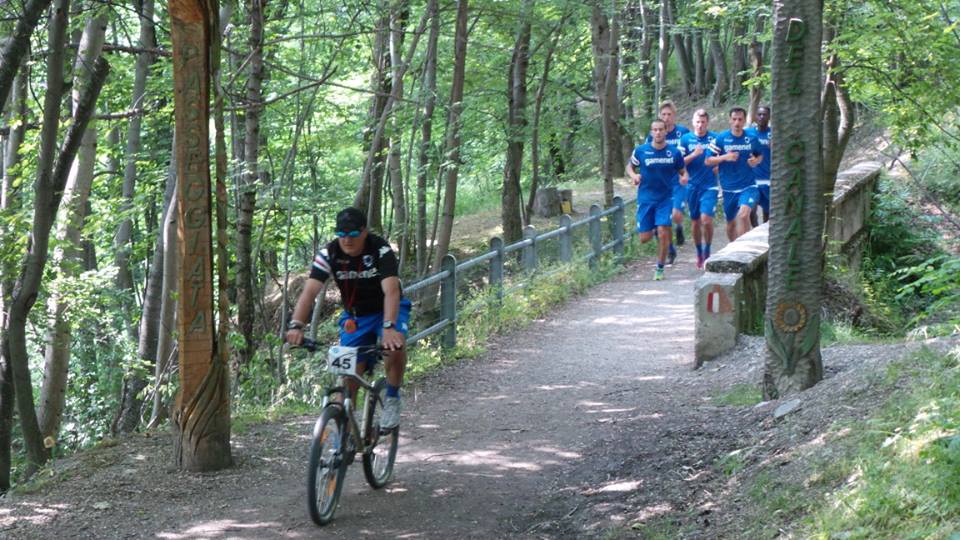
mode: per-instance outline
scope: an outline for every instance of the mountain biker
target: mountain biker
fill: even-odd
[[[315,256],[309,277],[299,298],[288,326],[286,337],[288,343],[298,345],[302,343],[305,324],[324,281],[333,276],[340,291],[343,307],[338,323],[341,345],[354,347],[375,344],[379,337],[384,348],[390,351],[386,358],[386,395],[380,423],[382,429],[394,429],[399,423],[401,408],[400,391],[406,364],[405,343],[411,306],[410,301],[403,297],[398,272],[398,260],[389,243],[383,238],[367,231],[365,214],[357,208],[349,207],[337,213],[335,233],[337,238],[329,243]],[[357,374],[372,368],[378,357],[372,355],[361,355],[358,359]],[[356,392],[356,383],[348,382],[352,395]]]

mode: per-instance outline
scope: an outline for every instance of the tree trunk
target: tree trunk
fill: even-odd
[[[6,213],[11,212],[20,207],[14,187],[14,183],[20,183],[21,177],[19,169],[20,149],[24,138],[27,116],[27,96],[30,71],[29,64],[23,60],[12,85],[13,92],[10,96],[9,119],[19,121],[7,123],[12,126],[5,141],[3,175],[0,187],[0,212]],[[10,475],[12,462],[11,447],[15,401],[12,366],[10,360],[8,348],[4,342],[0,351],[0,493],[5,493],[10,487]],[[8,298],[13,288],[12,277],[16,271],[8,260],[0,261],[0,330],[8,327],[7,314],[9,306]],[[15,241],[10,235],[17,233],[5,227],[0,230],[0,238],[4,245],[12,245]],[[22,58],[27,59],[30,54],[24,54]],[[4,102],[0,102],[1,109]]]
[[[146,85],[150,67],[154,60],[154,55],[148,51],[156,47],[156,40],[154,30],[154,0],[142,0],[139,4],[140,33],[138,42],[143,51],[138,53],[134,73],[134,80],[130,110],[143,109],[146,96]],[[131,339],[136,339],[136,327],[132,324],[134,308],[132,300],[134,285],[129,259],[131,249],[133,222],[131,217],[125,217],[119,226],[115,240],[115,262],[118,270],[117,277],[117,288],[121,293],[122,303],[127,320],[132,322],[127,327]],[[140,158],[142,115],[135,115],[130,119],[127,132],[121,208],[128,216],[134,205],[135,187],[138,174],[137,162]],[[137,376],[134,371],[127,374],[128,378]]]
[[[374,38],[373,51],[373,61],[375,68],[371,85],[374,94],[371,100],[369,119],[370,126],[364,135],[367,146],[367,157],[359,189],[354,201],[354,206],[366,211],[368,229],[379,233],[382,229],[381,206],[382,185],[386,160],[386,150],[385,139],[377,128],[387,106],[388,98],[392,91],[390,72],[389,40],[390,36],[389,28],[390,16],[381,0],[379,8],[382,15],[379,20]]]
[[[715,84],[713,90],[712,104],[717,107],[726,100],[726,93],[729,86],[729,80],[725,56],[720,42],[719,29],[712,29],[710,32],[709,44],[712,64],[715,74]]]
[[[691,57],[684,40],[684,34],[674,30],[671,34],[674,48],[680,69],[681,81],[683,94],[688,97],[692,95],[694,75]],[[670,27],[675,26],[675,18],[672,0],[663,0],[664,5],[666,6],[668,23]]]
[[[247,7],[250,27],[248,69],[245,106],[245,140],[244,144],[245,166],[241,179],[237,220],[236,282],[238,315],[238,328],[244,339],[244,346],[238,350],[240,364],[246,366],[252,359],[259,341],[255,334],[255,290],[254,262],[252,258],[253,226],[259,177],[260,117],[262,111],[263,49],[264,0],[248,0]]]
[[[745,40],[747,29],[746,20],[738,18],[733,24],[734,40],[732,47],[732,72],[730,75],[730,92],[731,96],[739,96],[742,91],[742,85],[744,78],[743,72],[747,69],[747,46],[741,42]]]
[[[508,112],[507,125],[507,148],[501,197],[501,217],[504,243],[509,244],[521,239],[523,219],[520,199],[523,152],[526,125],[527,75],[529,64],[531,29],[529,18],[530,4],[529,0],[523,5],[520,26],[515,42],[507,79]]]
[[[457,10],[454,43],[454,66],[449,99],[449,104],[442,171],[445,176],[445,189],[443,199],[442,215],[439,220],[440,226],[436,239],[436,250],[432,269],[438,270],[449,248],[453,227],[461,149],[460,116],[463,109],[463,96],[468,35],[467,28],[468,0],[457,0]]]
[[[820,123],[822,4],[819,0],[774,1],[774,43],[772,63],[773,101],[772,109],[777,115],[777,140],[782,142],[772,146],[771,213],[778,218],[770,221],[770,255],[768,259],[768,290],[765,320],[767,350],[763,383],[764,394],[767,399],[782,397],[809,388],[822,378],[823,370],[820,349],[820,304],[823,278],[821,264],[823,247],[822,234],[825,208],[822,202],[822,133]]]
[[[653,48],[655,25],[653,12],[647,4],[648,0],[641,0],[638,5],[640,10],[643,30],[640,52],[640,62],[641,96],[639,120],[639,125],[649,125],[649,121],[656,117],[656,86],[651,69],[653,65],[651,59]],[[646,131],[642,128],[641,132]]]
[[[855,120],[855,109],[843,79],[839,59],[836,54],[832,54],[825,65],[827,72],[821,97],[823,134],[823,183],[824,207],[828,208],[832,201],[836,179],[845,150],[853,131]],[[829,26],[824,29],[824,50],[836,36],[836,30]]]
[[[400,152],[401,136],[396,114],[391,114],[391,122],[393,127],[389,142],[388,168],[393,206],[393,214],[392,227],[395,232],[394,239],[399,244],[400,256],[399,260],[401,267],[406,261],[408,249],[407,212],[407,204],[404,184],[400,161]],[[402,50],[406,26],[409,16],[409,1],[401,1],[395,3],[391,10],[391,19],[389,51],[391,60],[393,88],[392,99],[395,107],[404,97],[403,78],[405,71],[403,65]]]
[[[619,78],[619,31],[618,20],[615,16],[611,23],[596,2],[592,9],[592,40],[595,65],[594,74],[596,91],[600,108],[602,140],[602,171],[604,179],[604,199],[607,206],[611,205],[613,200],[613,178],[624,176],[624,160],[621,154],[620,132],[618,122],[620,116],[617,89]]]
[[[171,197],[164,214],[164,218],[159,231],[162,239],[159,243],[163,253],[162,282],[156,358],[154,373],[156,389],[154,393],[149,426],[154,427],[166,417],[167,411],[163,398],[163,391],[169,384],[169,375],[173,364],[173,357],[176,350],[175,334],[177,326],[177,297],[179,257],[179,246],[177,236],[178,203],[176,197]],[[174,194],[177,182],[176,151],[171,156],[170,171],[167,182],[169,191],[172,185]]]
[[[667,84],[667,73],[670,51],[670,45],[668,36],[669,16],[668,0],[661,0],[659,10],[658,54],[657,73],[654,102],[658,104],[664,100],[664,90]]]
[[[703,34],[701,30],[696,30],[693,39],[694,78],[694,93],[695,97],[700,98],[707,94],[706,72],[703,42]]]
[[[29,312],[35,302],[42,274],[31,270],[38,268],[42,269],[46,261],[49,236],[55,214],[50,215],[49,202],[60,194],[53,187],[59,114],[64,85],[63,78],[63,63],[69,5],[69,0],[58,0],[54,6],[48,30],[50,53],[47,64],[47,75],[35,192],[33,228],[36,237],[32,238],[16,284],[11,289],[11,299],[2,346],[11,365],[11,372],[21,427],[25,445],[32,468],[42,465],[47,459],[49,454],[44,446],[33,402],[33,390],[27,355],[25,329]]]
[[[210,39],[220,39],[214,30],[217,15],[215,3],[180,0],[170,4],[173,61],[178,191],[178,237],[182,239],[180,250],[179,288],[183,301],[179,303],[178,337],[179,341],[180,391],[177,397],[173,419],[176,464],[180,469],[199,472],[222,469],[232,464],[230,444],[230,414],[228,372],[224,355],[216,349],[218,343],[214,326],[211,218],[211,182],[209,164],[209,145]]]
[[[539,184],[540,170],[540,127],[541,113],[546,87],[549,77],[553,56],[562,33],[562,28],[567,19],[565,14],[555,29],[555,34],[545,55],[541,77],[535,95],[531,135],[531,170],[532,174],[529,195],[526,205],[524,225],[529,225],[533,209],[533,204]]]
[[[429,172],[433,169],[432,132],[433,117],[436,101],[437,79],[437,53],[440,28],[440,18],[438,10],[438,0],[429,0],[427,11],[431,24],[427,47],[422,90],[425,94],[418,164],[417,183],[417,201],[416,238],[417,276],[424,276],[428,266],[427,227],[427,187],[429,179]]]
[[[48,332],[46,337],[44,374],[39,399],[39,421],[41,433],[45,439],[57,440],[64,408],[72,337],[72,325],[66,314],[69,304],[62,289],[68,281],[78,275],[82,265],[81,238],[96,161],[97,137],[95,121],[91,119],[83,135],[78,154],[71,167],[61,201],[62,211],[56,233],[57,243],[52,261],[59,271],[48,301]],[[81,98],[90,77],[89,71],[103,48],[107,19],[105,12],[87,21],[80,40],[75,64],[72,91],[73,111],[78,110]]]
[[[89,120],[93,117],[96,102],[109,70],[106,60],[99,56],[94,64],[89,85],[84,90],[74,114],[74,122],[69,128],[57,157],[51,166],[40,168],[35,186],[34,209],[31,244],[22,265],[12,299],[4,347],[8,347],[12,365],[17,404],[29,460],[28,475],[34,467],[41,466],[50,456],[44,444],[33,403],[33,391],[29,369],[25,330],[30,311],[36,301],[48,255],[49,239],[72,162],[78,150]],[[54,62],[53,57],[58,55],[52,52],[48,74],[48,83],[53,82],[47,93],[57,94],[45,102],[45,111],[41,137],[41,152],[50,147],[45,144],[52,139],[55,145],[59,99],[62,94],[62,61]],[[51,27],[51,50],[63,50],[62,42],[65,32],[58,29],[60,22],[55,22]],[[67,4],[58,5],[56,17],[62,21],[65,30]]]
[[[751,78],[755,82],[750,86],[748,112],[748,122],[753,123],[764,91],[764,87],[757,83],[763,72],[763,62],[762,47],[757,38],[763,32],[764,24],[764,20],[761,15],[757,15],[753,37],[748,52],[749,59],[751,67]]]

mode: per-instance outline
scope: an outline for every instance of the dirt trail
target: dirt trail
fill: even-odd
[[[652,282],[653,263],[636,264],[618,278],[557,309],[553,316],[494,343],[482,359],[446,369],[406,392],[401,449],[393,483],[380,492],[367,488],[359,465],[351,467],[334,523],[319,530],[306,515],[304,477],[308,439],[314,418],[295,418],[284,424],[259,426],[234,438],[238,466],[221,474],[191,475],[172,470],[168,436],[140,437],[65,462],[56,482],[34,494],[17,495],[0,502],[0,536],[15,538],[294,538],[372,536],[412,538],[533,536],[561,537],[601,532],[624,519],[624,512],[643,511],[645,493],[659,502],[683,501],[697,485],[681,479],[701,472],[701,482],[710,481],[712,456],[733,445],[739,429],[722,414],[690,415],[704,400],[703,372],[693,372],[693,285],[697,275],[689,244],[662,282]],[[605,495],[628,492],[640,497],[631,510],[605,501]],[[629,478],[618,478],[625,467],[633,471]]]

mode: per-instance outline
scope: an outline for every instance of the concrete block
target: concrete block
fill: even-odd
[[[709,258],[706,263],[706,268],[708,272],[749,274],[755,271],[762,265],[766,264],[769,248],[769,223],[765,223],[753,229],[736,240],[728,244]]]
[[[733,348],[738,334],[740,311],[737,307],[743,292],[743,275],[736,273],[720,273],[706,272],[695,283],[695,367],[700,367],[703,363]]]

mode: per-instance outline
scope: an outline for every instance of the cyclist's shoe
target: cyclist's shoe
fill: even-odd
[[[383,401],[383,407],[380,419],[380,424],[381,430],[388,430],[396,428],[399,425],[401,409],[401,401],[399,397],[394,397],[386,396]]]
[[[685,241],[684,231],[682,226],[678,226],[675,228],[676,236],[676,246],[680,246],[684,245]]]
[[[677,256],[677,252],[672,243],[669,247],[669,249],[666,263],[669,265],[673,265]]]
[[[664,269],[662,268],[657,268],[654,275],[653,280],[656,281],[662,281],[664,278]]]

